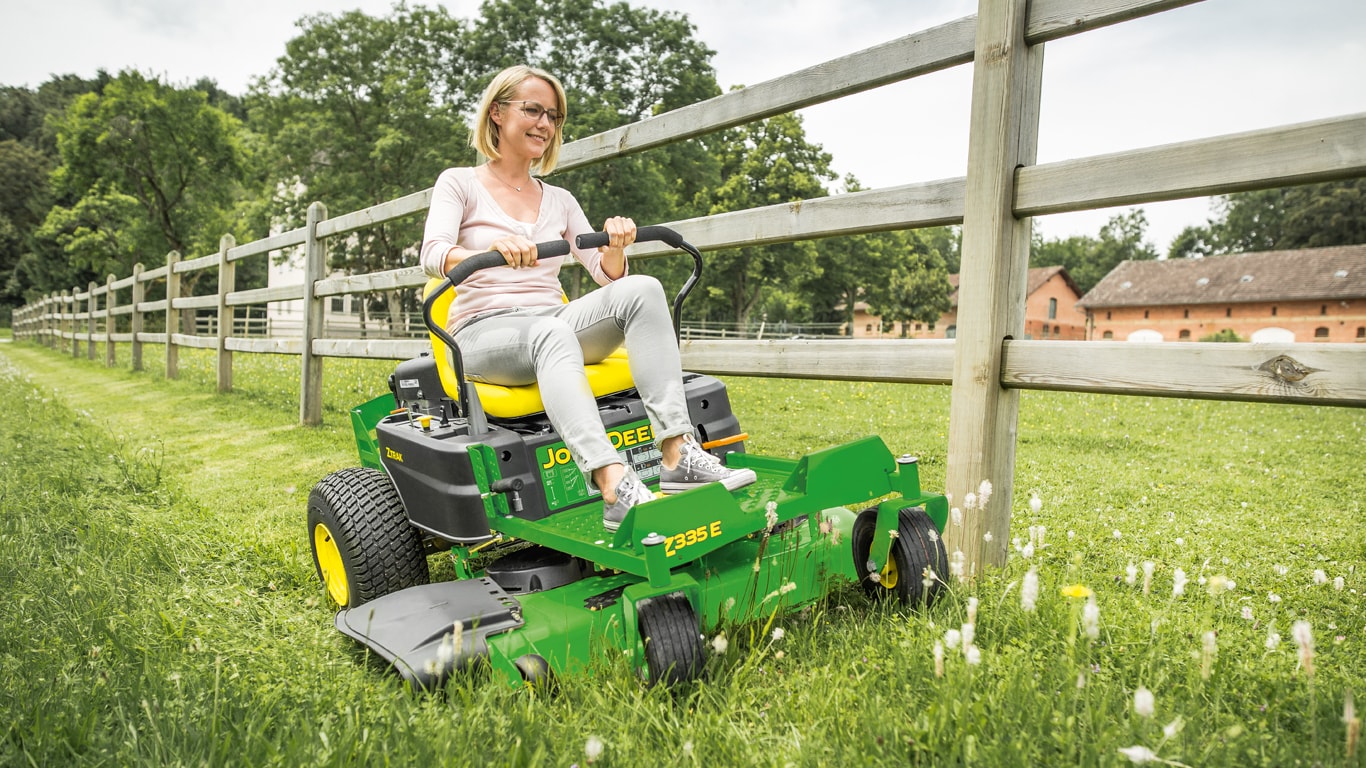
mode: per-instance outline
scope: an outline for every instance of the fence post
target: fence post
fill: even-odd
[[[113,286],[115,278],[111,272],[106,278],[105,327],[105,366],[113,368],[116,364],[115,346],[113,337],[115,326],[115,318],[113,311],[116,305],[116,292]]]
[[[232,353],[227,346],[227,341],[233,330],[233,311],[227,302],[228,294],[235,290],[235,263],[228,261],[228,251],[235,246],[235,238],[230,234],[224,234],[220,240],[217,319],[217,367],[218,391],[222,393],[231,391],[233,384],[233,362]]]
[[[63,291],[63,306],[64,310],[63,315],[65,322],[64,335],[69,335],[71,346],[71,354],[74,359],[79,356],[80,341],[77,331],[77,288],[73,286],[69,292]]]
[[[86,305],[87,311],[87,357],[90,361],[95,359],[95,308],[97,303],[96,298],[97,283],[93,280],[88,283],[88,297]]]
[[[61,329],[62,325],[61,310],[63,306],[60,293],[54,291],[51,295],[51,308],[49,311],[49,333],[48,344],[49,348],[55,351],[61,347]]]
[[[175,300],[180,297],[181,279],[175,268],[181,257],[179,251],[172,251],[167,254],[165,339],[166,365],[165,378],[170,379],[178,378],[178,349],[174,340],[174,335],[179,333],[179,313],[174,306]]]
[[[1007,558],[1018,418],[1018,391],[1001,387],[1004,340],[1023,334],[1031,221],[1013,216],[1016,168],[1035,163],[1043,47],[1024,44],[1028,0],[980,0],[977,21],[960,278],[960,296],[951,401],[947,485],[955,504],[963,507],[963,526],[952,526],[947,540],[951,551],[961,551],[974,576],[986,566],[1003,566]],[[991,481],[993,489],[985,508],[969,509],[965,503],[968,493],[978,493],[983,480]]]
[[[307,213],[303,310],[300,398],[300,423],[306,425],[319,425],[322,421],[322,358],[313,355],[312,344],[315,338],[321,336],[323,323],[323,304],[314,294],[315,283],[325,276],[327,268],[326,242],[316,236],[317,224],[327,218],[327,208],[322,202],[312,202]]]
[[[140,307],[145,299],[145,287],[142,276],[144,271],[144,265],[139,262],[133,266],[133,278],[131,302],[132,308],[130,327],[132,336],[131,365],[133,371],[143,371],[143,343],[141,337],[144,324],[144,317]]]

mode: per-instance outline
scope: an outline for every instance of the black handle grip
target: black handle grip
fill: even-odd
[[[513,478],[504,478],[493,482],[490,486],[491,491],[500,493],[504,493],[521,491],[524,486],[524,479],[515,477]]]
[[[678,249],[683,241],[683,237],[670,228],[660,225],[651,225],[637,228],[636,242],[660,241]],[[576,237],[576,246],[581,249],[595,248],[605,246],[609,243],[609,235],[605,232],[595,232],[580,235]]]
[[[469,256],[461,261],[446,274],[452,285],[458,285],[475,272],[482,269],[507,265],[506,258],[499,252],[495,250]],[[565,240],[561,239],[537,244],[537,258],[549,258],[567,255],[570,250],[569,243]]]

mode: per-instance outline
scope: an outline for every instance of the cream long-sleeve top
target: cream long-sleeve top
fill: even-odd
[[[573,246],[575,236],[594,231],[579,204],[570,192],[539,180],[543,193],[537,222],[521,222],[506,213],[478,179],[474,167],[449,168],[441,174],[434,186],[420,255],[420,263],[427,276],[443,277],[444,256],[455,246],[477,252],[489,251],[494,240],[507,235],[517,235],[537,243],[564,238],[571,243],[571,255],[587,269],[599,286],[613,282],[601,267],[601,253],[596,249],[579,249]],[[460,285],[445,327],[453,330],[461,321],[492,310],[560,304],[564,294],[557,277],[565,257],[539,258],[537,266],[515,270],[503,267],[478,270]]]

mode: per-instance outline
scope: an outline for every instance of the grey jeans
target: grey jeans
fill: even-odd
[[[471,380],[513,386],[537,383],[549,418],[590,483],[592,470],[623,461],[607,436],[586,377],[585,364],[601,361],[623,344],[628,351],[629,368],[650,420],[656,443],[692,431],[683,385],[680,357],[665,295],[659,282],[651,276],[628,275],[566,304],[518,309],[471,320],[456,330],[455,338],[460,348],[466,373]]]

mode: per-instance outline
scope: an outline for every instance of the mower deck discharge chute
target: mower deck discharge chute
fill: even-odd
[[[363,468],[344,469],[322,479],[309,495],[308,526],[319,575],[338,611],[336,627],[387,660],[407,680],[427,688],[477,661],[513,683],[584,669],[611,650],[625,653],[651,682],[679,683],[701,674],[705,632],[799,608],[841,584],[860,583],[869,594],[919,606],[934,598],[948,569],[941,534],[949,513],[945,497],[922,492],[915,458],[895,459],[880,438],[870,437],[791,459],[749,455],[722,382],[707,375],[684,374],[689,413],[699,442],[729,466],[751,468],[758,480],[732,493],[717,483],[641,504],[632,509],[615,533],[603,529],[601,496],[588,485],[543,412],[521,413],[515,403],[540,403],[535,388],[501,388],[465,380],[458,349],[439,321],[452,288],[476,269],[505,264],[499,253],[469,257],[428,291],[423,313],[438,355],[403,361],[390,378],[391,392],[351,411]],[[658,488],[661,457],[638,394],[621,383],[618,369],[593,384],[604,426],[621,456],[653,490]],[[675,324],[682,301],[700,276],[702,256],[671,229],[643,226],[637,240],[661,240],[694,256],[694,272],[674,302]],[[447,551],[456,579],[431,584],[426,558],[434,551]],[[568,251],[567,242],[540,244],[542,257]],[[605,233],[580,237],[581,248],[605,244]],[[615,355],[603,363],[624,367]]]

